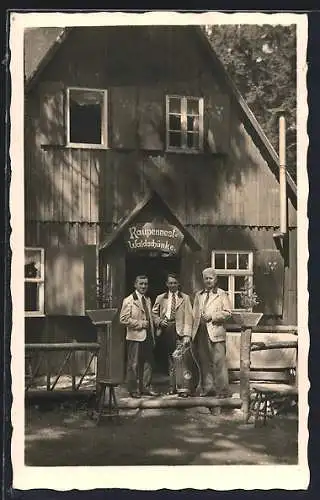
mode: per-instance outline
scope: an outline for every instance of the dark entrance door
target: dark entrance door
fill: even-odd
[[[136,276],[140,274],[144,274],[148,276],[149,280],[149,289],[148,294],[153,304],[157,295],[166,291],[165,284],[168,272],[173,272],[179,275],[180,269],[180,257],[174,256],[160,256],[156,254],[141,253],[143,254],[128,255],[126,261],[126,287],[127,295],[131,293],[134,289],[134,281]],[[167,374],[167,360],[164,352],[164,348],[161,336],[156,340],[155,355],[155,363],[156,361],[155,371],[162,374]]]
[[[140,274],[144,274],[148,276],[149,280],[149,289],[148,294],[153,304],[157,295],[164,292],[166,279],[168,272],[173,272],[179,275],[180,267],[180,258],[175,256],[175,257],[168,256],[168,257],[144,255],[139,255],[129,256],[126,261],[126,282],[127,294],[131,293],[134,289],[134,281],[136,276]]]

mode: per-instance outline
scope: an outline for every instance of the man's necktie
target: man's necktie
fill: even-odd
[[[146,299],[144,295],[142,295],[142,302],[143,308],[145,312],[146,316],[146,320],[148,321],[149,325],[150,328],[150,318],[149,311],[147,306]]]
[[[203,309],[202,307],[203,312],[204,312],[209,299],[210,293],[209,289],[207,292],[206,290],[206,295],[203,305]]]
[[[176,309],[176,295],[177,294],[173,293],[171,299],[172,299],[171,302],[170,316],[170,320],[174,320],[175,319]]]

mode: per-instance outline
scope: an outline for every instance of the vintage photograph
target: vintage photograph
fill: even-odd
[[[300,377],[300,340],[308,346],[306,325],[299,322],[299,299],[305,307],[304,280],[299,291],[299,197],[301,169],[307,168],[299,147],[299,76],[297,59],[298,21],[272,18],[214,23],[209,16],[193,23],[150,22],[100,23],[54,22],[47,13],[41,26],[38,19],[23,28],[23,142],[22,146],[24,265],[23,329],[20,348],[24,353],[23,400],[23,459],[26,469],[83,467],[172,466],[299,466],[308,442],[299,440],[301,420]]]

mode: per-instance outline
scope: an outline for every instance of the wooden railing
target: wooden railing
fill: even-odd
[[[247,421],[249,417],[250,399],[251,390],[250,389],[250,374],[251,352],[263,351],[276,349],[289,348],[296,349],[297,354],[296,357],[296,365],[295,384],[297,388],[298,382],[298,336],[297,340],[289,341],[265,342],[267,343],[259,342],[251,342],[252,330],[250,329],[246,329],[241,332],[240,368],[240,397],[242,401],[242,408],[244,416],[244,420]]]
[[[93,360],[97,356],[100,346],[98,343],[84,343],[72,342],[70,343],[33,343],[25,345],[26,371],[26,377],[25,390],[27,391],[33,384],[37,376],[38,376],[41,365],[45,362],[47,367],[46,372],[46,389],[49,391],[53,391],[62,375],[64,374],[64,370],[68,362],[71,361],[71,368],[72,390],[78,391],[85,377],[88,373]],[[78,381],[76,381],[75,364],[75,354],[80,351],[90,352],[91,354]],[[53,375],[54,379],[52,384],[51,381],[52,378],[49,367],[48,354],[54,352],[60,352],[64,353],[63,359],[58,365],[58,371]],[[34,352],[38,354],[35,366],[33,366],[33,356]]]
[[[46,387],[47,391],[53,391],[64,372],[64,369],[67,364],[75,355],[76,351],[83,351],[90,352],[91,355],[79,380],[76,383],[76,375],[73,370],[71,374],[72,380],[72,391],[78,391],[83,381],[89,370],[94,357],[98,354],[100,347],[100,343],[84,343],[73,342],[69,343],[34,343],[25,345],[26,361],[26,392],[31,387],[39,372],[39,369],[43,361],[49,362],[46,354],[59,351],[65,354],[58,368],[58,372],[54,376],[53,384],[51,381],[51,376],[49,368],[46,374]],[[263,351],[273,349],[293,348],[298,349],[298,341],[269,342],[265,343],[261,342],[252,342],[251,337],[252,333],[251,329],[241,330],[240,365],[240,396],[245,421],[248,421],[250,401],[250,364],[251,352]],[[35,366],[28,374],[27,365],[31,366],[32,353],[38,353],[38,358]],[[72,368],[75,363],[71,363]],[[296,380],[299,378],[297,373]]]

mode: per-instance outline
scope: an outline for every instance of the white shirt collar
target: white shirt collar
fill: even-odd
[[[139,291],[135,290],[137,296],[140,301],[142,301],[142,298],[143,296]]]

